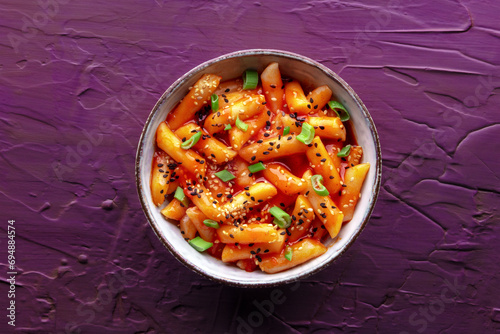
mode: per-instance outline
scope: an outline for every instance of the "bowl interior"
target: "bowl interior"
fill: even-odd
[[[198,66],[179,79],[164,93],[151,113],[142,134],[139,145],[136,163],[136,172],[139,195],[146,215],[151,225],[160,239],[179,260],[192,269],[211,278],[228,284],[242,286],[267,286],[290,282],[313,273],[324,267],[343,252],[355,239],[368,220],[376,200],[380,181],[380,151],[376,130],[366,108],[348,85],[329,69],[305,57],[280,51],[262,50],[249,50],[222,56]],[[329,239],[326,243],[328,250],[324,255],[284,272],[273,274],[267,274],[257,270],[250,273],[216,259],[207,254],[197,252],[183,239],[176,222],[169,222],[160,214],[160,210],[154,206],[150,192],[150,175],[155,143],[155,133],[159,124],[164,121],[168,113],[187,93],[190,87],[205,73],[215,73],[222,76],[224,80],[240,77],[244,70],[251,68],[261,72],[270,62],[278,61],[281,73],[300,81],[306,85],[318,86],[326,84],[332,89],[335,98],[349,110],[354,127],[357,140],[364,150],[363,162],[369,162],[371,166],[361,192],[362,196],[357,205],[353,219],[341,229],[338,237],[334,240]]]

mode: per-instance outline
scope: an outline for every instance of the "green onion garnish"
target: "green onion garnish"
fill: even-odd
[[[251,89],[255,89],[257,86],[259,80],[257,71],[251,70],[246,70],[243,76],[243,89],[246,90]]]
[[[202,135],[201,131],[197,131],[192,137],[181,144],[181,148],[186,150],[191,148],[198,142]]]
[[[237,128],[244,132],[246,132],[247,131],[249,126],[245,123],[238,118],[240,117],[237,117],[235,124]]]
[[[284,257],[289,261],[293,260],[292,259],[293,254],[293,250],[292,247],[287,247],[285,253]]]
[[[337,154],[338,157],[346,157],[350,154],[351,146],[352,145],[347,145],[341,149]]]
[[[311,182],[314,190],[318,195],[323,196],[328,196],[329,194],[329,192],[322,183],[323,181],[323,176],[318,174],[317,175],[313,175],[311,178]]]
[[[218,95],[214,94],[212,94],[211,97],[211,108],[212,112],[217,112],[219,108],[219,99]]]
[[[248,170],[252,173],[255,173],[266,169],[262,162],[261,162],[248,166]]]
[[[205,241],[200,237],[199,236],[195,238],[188,241],[189,244],[195,249],[200,252],[202,252],[208,249],[213,246],[213,243]]]
[[[189,203],[188,204],[188,199],[185,194],[182,188],[178,186],[176,189],[174,196],[174,198],[178,200],[186,207],[187,207]]]
[[[348,121],[350,119],[350,115],[349,113],[342,104],[336,101],[329,101],[328,104],[331,109],[335,112],[342,122]],[[339,113],[336,109],[340,110],[340,115]]]
[[[232,180],[236,178],[232,173],[227,170],[223,170],[216,173],[215,174],[218,178],[225,182]]]
[[[214,220],[210,219],[206,219],[202,222],[208,227],[211,227],[216,229],[220,228],[219,224]]]
[[[302,129],[300,134],[297,136],[297,140],[307,145],[311,144],[313,140],[315,135],[315,131],[313,126],[305,122],[302,125]]]
[[[227,124],[224,129],[226,131],[230,130],[231,128],[232,130],[232,126],[229,124]]]
[[[286,126],[284,129],[283,134],[283,136],[288,135],[290,132],[290,126]]]
[[[270,214],[275,217],[274,222],[275,224],[281,228],[286,228],[290,227],[291,223],[291,219],[290,215],[277,206],[273,206],[269,211]]]

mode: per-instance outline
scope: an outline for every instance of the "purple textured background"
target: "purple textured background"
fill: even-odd
[[[178,1],[31,1],[5,0],[0,5],[0,124],[0,204],[1,208],[0,277],[6,283],[6,220],[16,219],[18,272],[16,330],[25,333],[299,333],[376,333],[492,333],[500,330],[500,230],[499,217],[500,183],[500,111],[500,6],[498,1],[397,0],[377,1]],[[134,182],[134,155],[142,127],[156,100],[175,79],[199,63],[225,53],[248,48],[272,48],[296,52],[317,60],[340,74],[357,92],[373,116],[382,141],[384,177],[375,213],[361,236],[343,257],[320,273],[296,284],[272,289],[248,290],[226,287],[198,276],[176,261],[154,235],[141,210]],[[7,284],[0,285],[0,333],[13,330],[6,324]]]

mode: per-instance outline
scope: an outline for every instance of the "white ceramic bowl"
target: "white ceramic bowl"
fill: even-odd
[[[178,260],[194,271],[216,281],[235,286],[248,287],[272,286],[291,282],[308,276],[324,268],[343,253],[355,240],[367,223],[376,201],[378,195],[381,177],[381,154],[379,140],[375,126],[366,108],[354,91],[335,73],[326,67],[304,56],[284,51],[259,49],[257,50],[245,50],[224,55],[197,66],[177,80],[166,90],[149,115],[139,141],[136,159],[136,179],[139,196],[146,217],[160,240]],[[150,190],[150,176],[155,143],[155,133],[159,124],[165,120],[168,113],[188,92],[188,87],[192,86],[204,73],[214,73],[222,76],[223,80],[240,77],[245,70],[251,68],[261,72],[270,62],[278,61],[281,73],[298,80],[306,85],[317,86],[326,84],[332,89],[334,97],[349,110],[354,127],[357,140],[364,150],[363,162],[369,162],[371,166],[361,192],[362,196],[357,205],[353,219],[342,228],[336,240],[329,239],[326,243],[328,251],[321,256],[301,265],[281,273],[267,274],[257,270],[250,273],[216,259],[207,254],[197,252],[183,238],[177,225],[166,221],[152,201]]]

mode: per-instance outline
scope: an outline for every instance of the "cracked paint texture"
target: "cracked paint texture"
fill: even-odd
[[[0,204],[2,211],[0,247],[1,311],[7,308],[6,220],[16,219],[17,265],[16,328],[10,328],[1,312],[0,331],[26,333],[494,333],[500,331],[500,157],[500,5],[498,1],[447,0],[385,1],[179,1],[24,1],[4,0],[0,6],[0,161]],[[266,289],[237,289],[209,281],[186,269],[162,246],[145,219],[135,190],[134,161],[137,142],[148,114],[165,89],[181,75],[202,62],[228,52],[251,48],[272,48],[295,52],[313,58],[337,72],[354,88],[369,109],[379,132],[383,154],[383,179],[379,200],[369,223],[355,244],[329,268],[296,284]]]

